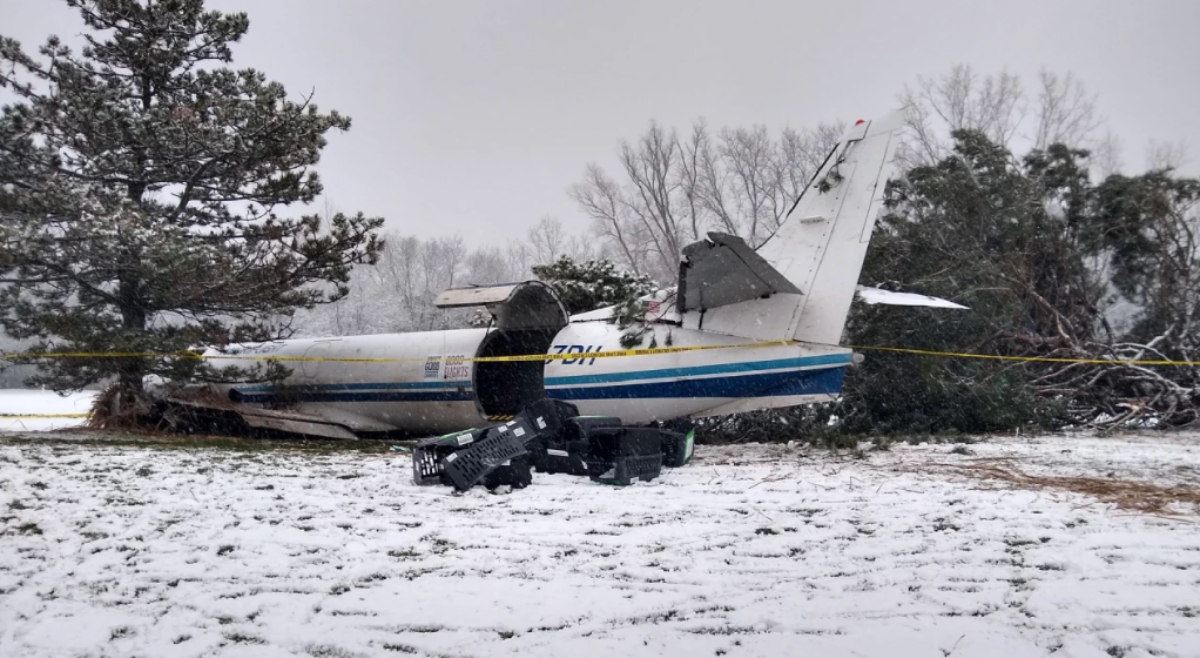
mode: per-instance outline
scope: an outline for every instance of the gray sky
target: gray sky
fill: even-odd
[[[210,0],[212,9],[249,12],[251,31],[235,52],[235,65],[259,68],[297,94],[315,89],[317,105],[351,115],[355,124],[348,134],[332,136],[320,167],[329,200],[339,209],[386,216],[391,229],[423,236],[462,234],[473,246],[487,243],[496,228],[521,233],[544,215],[558,216],[570,229],[583,230],[587,221],[566,194],[592,160],[612,170],[618,140],[636,137],[652,119],[682,128],[702,116],[712,125],[811,126],[818,121],[869,118],[896,107],[896,94],[919,75],[943,74],[959,62],[986,74],[1007,68],[1032,84],[1039,67],[1077,74],[1099,98],[1099,110],[1124,144],[1126,165],[1141,167],[1148,141],[1185,141],[1191,152],[1185,172],[1198,173],[1200,158],[1200,2],[1189,0],[965,2],[961,0],[775,2],[671,0],[564,1]],[[70,40],[83,26],[71,10],[51,0],[0,0],[0,33],[17,38],[31,51],[51,32]]]

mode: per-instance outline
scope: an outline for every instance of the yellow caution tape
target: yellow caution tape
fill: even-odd
[[[86,413],[60,414],[16,414],[0,413],[0,419],[10,418],[11,419],[33,419],[56,418],[86,418],[92,414]]]
[[[798,345],[796,341],[776,341],[697,346],[663,347],[586,352],[573,352],[482,357],[450,356],[404,357],[323,357],[291,356],[264,354],[220,354],[204,355],[193,352],[167,353],[101,352],[72,352],[33,354],[1,354],[0,359],[92,358],[165,358],[305,362],[386,363],[453,361],[458,363],[475,362],[512,362],[568,360],[626,357],[679,353],[706,350]]]
[[[1186,366],[1193,367],[1200,366],[1200,361],[1146,360],[1135,360],[1084,358],[1017,356],[994,355],[973,353],[938,351],[877,346],[847,346],[851,349],[867,351],[879,351],[934,356],[979,359],[1024,362],[1041,362],[1075,364],[1119,365],[1168,366]]]

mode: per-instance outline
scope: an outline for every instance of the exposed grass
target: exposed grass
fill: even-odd
[[[1019,487],[1035,489],[1051,489],[1089,495],[1125,510],[1162,515],[1170,515],[1169,507],[1173,504],[1191,505],[1196,512],[1200,512],[1200,490],[1180,487],[1166,487],[1146,482],[1092,477],[1035,476],[1026,474],[1011,466],[995,460],[979,460],[975,463],[967,465],[953,464],[936,464],[951,470],[980,479],[1002,481]],[[1066,523],[1068,528],[1085,522],[1085,518]]]

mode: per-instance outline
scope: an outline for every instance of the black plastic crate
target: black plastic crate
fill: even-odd
[[[596,427],[589,432],[588,437],[591,448],[589,458],[604,462],[612,462],[621,457],[635,457],[662,453],[662,435],[660,429],[641,427]]]
[[[658,428],[618,427],[597,427],[589,432],[588,476],[592,479],[606,484],[629,485],[636,479],[647,481],[652,480],[660,474],[663,465],[662,436]]]
[[[622,421],[619,417],[607,416],[578,416],[567,419],[564,424],[562,438],[567,441],[573,441],[580,440],[587,441],[592,431],[598,428],[618,428],[622,427]]]
[[[502,464],[484,475],[482,483],[486,488],[491,489],[506,485],[516,489],[524,488],[532,483],[532,466],[530,456],[516,457]]]
[[[559,432],[553,435],[546,435],[533,452],[534,466],[539,472],[552,473],[565,473],[573,475],[587,475],[587,460],[590,449],[589,437],[592,431],[598,428],[621,428],[621,419],[616,417],[594,416],[576,416],[565,419]]]
[[[528,448],[539,440],[539,433],[535,430],[533,425],[526,419],[519,416],[505,423],[489,427],[488,434],[509,434]]]
[[[558,473],[564,473],[572,475],[587,475],[587,457],[589,450],[589,443],[583,440],[567,441],[559,439],[549,439],[537,452],[533,453],[535,467],[538,471],[551,474]]]
[[[663,465],[663,458],[661,452],[638,456],[623,456],[611,461],[592,460],[588,462],[588,475],[593,480],[601,483],[622,486],[628,486],[635,480],[649,481],[659,476]]]
[[[424,486],[440,484],[452,484],[445,475],[442,463],[445,457],[479,440],[485,430],[472,429],[423,440],[414,447],[412,456],[413,466],[413,480],[415,484]]]
[[[500,431],[504,426],[487,428],[483,433],[481,438],[460,450],[447,455],[442,460],[442,468],[456,490],[465,491],[481,481],[488,473],[515,458],[527,455],[528,451],[520,437],[516,436],[510,425],[506,431]]]
[[[681,467],[688,463],[692,457],[694,446],[694,429],[686,433],[670,430],[661,430],[661,445],[664,466],[671,467]]]
[[[558,434],[568,419],[579,416],[578,408],[571,403],[550,398],[544,398],[527,406],[516,418],[526,420],[535,432],[545,436]]]

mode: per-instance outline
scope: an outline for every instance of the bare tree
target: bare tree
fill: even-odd
[[[646,268],[643,246],[637,242],[631,216],[624,193],[615,181],[609,177],[595,164],[587,166],[584,181],[571,187],[571,195],[593,221],[593,230],[598,237],[614,244],[621,260],[637,273],[644,273]]]
[[[526,233],[528,248],[528,265],[548,264],[563,256],[578,260],[586,259],[590,255],[592,250],[582,235],[569,233],[558,219],[546,215]]]
[[[786,128],[782,131],[776,150],[773,166],[778,195],[792,202],[799,197],[807,185],[811,183],[820,167],[836,145],[845,128],[844,124],[837,122],[820,122],[813,128],[799,129]]]
[[[673,272],[684,241],[689,237],[683,230],[687,225],[679,208],[681,153],[679,141],[674,130],[668,132],[652,121],[650,128],[635,144],[623,143],[620,152],[620,161],[630,185],[625,196],[624,204],[637,229],[650,243],[649,255],[660,272]]]
[[[1096,95],[1088,93],[1085,86],[1070,72],[1062,76],[1043,68],[1039,74],[1039,93],[1034,117],[1036,122],[1036,133],[1033,144],[1034,148],[1043,149],[1057,142],[1075,147],[1087,146],[1091,144],[1093,136],[1102,124],[1096,113]]]
[[[689,156],[685,160],[685,187],[697,203],[692,239],[700,236],[706,227],[742,236],[752,247],[757,247],[776,231],[796,199],[807,185],[840,136],[841,127],[831,123],[804,130],[785,129],[778,140],[773,140],[765,127],[722,129],[715,148],[707,138],[698,141],[695,137],[685,150]],[[694,144],[702,149],[693,157],[690,150]],[[694,174],[687,170],[694,164],[697,170]]]
[[[1062,143],[1077,149],[1091,146],[1102,123],[1096,109],[1096,99],[1072,73],[1061,75],[1042,68],[1039,74],[1037,92],[1029,94],[1018,76],[1006,71],[993,75],[980,76],[969,66],[960,64],[941,76],[918,78],[914,86],[906,86],[898,97],[905,109],[909,133],[899,158],[909,166],[933,164],[951,153],[950,132],[967,129],[980,131],[992,141],[1014,152],[1021,152],[1016,142],[1022,139],[1031,148],[1044,148],[1054,143]]]
[[[1122,155],[1123,148],[1120,140],[1111,130],[1106,132],[1104,137],[1100,139],[1092,151],[1092,171],[1099,180],[1120,172],[1123,167]]]
[[[461,237],[424,239],[392,233],[386,236],[386,243],[375,266],[356,267],[348,284],[350,294],[335,304],[305,312],[298,323],[301,333],[308,335],[346,335],[433,330],[467,326],[471,313],[459,310],[444,311],[433,306],[436,298],[445,289],[473,285],[486,285],[530,279],[534,262],[524,241],[512,240],[503,247],[491,245],[470,250]],[[575,241],[564,233],[564,244],[572,245]]]
[[[635,143],[623,142],[618,153],[624,176],[620,184],[595,165],[588,166],[583,181],[572,187],[571,194],[592,221],[594,233],[623,266],[661,281],[672,281],[676,275],[681,248],[712,230],[740,235],[755,247],[772,235],[842,132],[837,124],[822,124],[811,130],[785,129],[774,139],[766,127],[723,128],[714,135],[702,119],[695,122],[686,140],[654,123]]]
[[[1177,169],[1188,163],[1187,148],[1186,143],[1181,140],[1172,142],[1162,142],[1155,140],[1151,140],[1146,150],[1145,162],[1147,170]]]
[[[1016,75],[1003,71],[999,75],[979,77],[970,66],[960,64],[938,77],[918,77],[915,87],[906,86],[900,96],[911,133],[910,143],[903,156],[911,164],[926,164],[939,161],[950,152],[949,132],[965,129],[980,131],[995,143],[1008,147],[1025,115],[1025,94]]]

